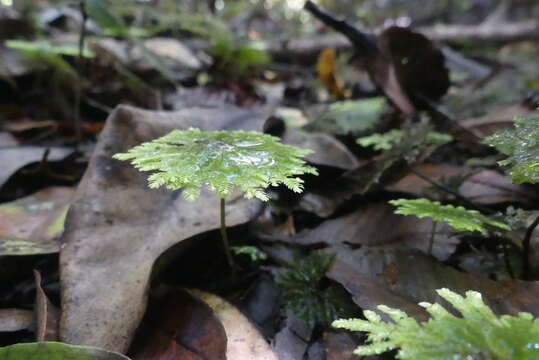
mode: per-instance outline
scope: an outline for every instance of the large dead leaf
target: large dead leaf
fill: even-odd
[[[60,245],[58,240],[63,231],[65,217],[74,189],[67,187],[51,187],[38,192],[31,196],[13,202],[0,205],[0,255],[25,255],[46,254],[58,252]]]
[[[181,195],[181,191],[153,190],[147,187],[146,174],[140,173],[128,164],[112,159],[113,154],[123,152],[140,143],[163,135],[174,129],[185,129],[193,126],[204,130],[233,129],[260,130],[267,115],[262,112],[240,110],[234,107],[218,108],[191,108],[172,113],[145,111],[121,105],[110,115],[85,174],[78,189],[67,217],[60,260],[62,295],[62,316],[60,326],[60,338],[69,343],[90,345],[121,352],[126,350],[145,310],[149,277],[154,262],[159,255],[174,244],[200,233],[219,228],[219,209],[217,196],[205,190],[196,202],[186,202]],[[247,200],[237,194],[227,199],[227,222],[231,226],[247,222],[259,213],[262,204],[253,200]]]
[[[525,187],[517,185],[511,183],[510,179],[493,170],[482,170],[473,174],[469,177],[465,179],[458,189],[460,194],[471,201],[478,204],[489,204],[517,202],[526,204],[535,198],[535,194]],[[469,168],[443,164],[420,164],[412,168],[417,172],[437,182],[445,178],[461,176],[473,170]],[[395,183],[386,187],[386,190],[411,193],[421,197],[423,192],[429,188],[433,188],[432,184],[412,173],[409,174]]]
[[[315,164],[335,167],[348,170],[354,169],[358,166],[358,162],[356,158],[346,147],[346,146],[332,136],[322,133],[307,133],[298,131],[291,129],[287,129],[284,133],[282,139],[284,143],[310,149],[314,151],[312,154],[306,156],[307,160]]]
[[[394,252],[399,249],[415,249],[426,251],[428,247],[432,226],[431,219],[420,219],[416,217],[405,217],[394,214],[394,208],[386,203],[371,203],[345,216],[325,221],[312,230],[307,230],[290,237],[279,237],[279,240],[302,245],[316,245],[325,244],[330,246],[328,250],[330,253],[334,249],[353,250],[363,252],[364,256],[357,258],[358,266],[362,268],[362,273],[373,274],[380,270],[384,265],[384,253],[391,257]],[[433,248],[433,255],[443,260],[453,253],[457,240],[449,237],[450,227],[440,224],[437,230]]]

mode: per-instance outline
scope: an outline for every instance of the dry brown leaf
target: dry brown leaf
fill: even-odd
[[[527,282],[514,280],[500,281],[495,281],[460,272],[439,262],[434,259],[416,251],[403,251],[395,253],[393,259],[375,274],[366,274],[357,266],[353,253],[346,256],[337,255],[336,262],[333,268],[329,271],[328,276],[343,285],[353,296],[354,301],[363,309],[376,310],[377,305],[382,304],[401,309],[417,319],[423,320],[427,318],[425,310],[416,304],[422,301],[435,302],[440,300],[434,290],[445,287],[461,294],[468,290],[480,291],[486,301],[496,313],[516,315],[520,312],[529,312],[535,316],[539,316],[539,282]]]
[[[358,253],[365,253],[361,257],[357,257],[358,264],[364,274],[372,274],[378,272],[384,265],[384,256],[392,257],[392,253],[399,249],[417,249],[427,252],[432,226],[431,219],[421,219],[409,216],[407,217],[394,214],[394,207],[385,203],[370,203],[347,215],[338,218],[325,221],[315,228],[303,231],[294,236],[288,237],[281,237],[277,239],[294,244],[307,245],[313,246],[323,244],[329,245],[328,252],[336,251],[345,253],[354,249]],[[433,249],[433,255],[442,260],[447,259],[453,252],[458,241],[449,237],[451,230],[448,226],[441,224],[437,229]]]
[[[513,184],[508,177],[492,170],[481,170],[466,179],[458,189],[459,193],[474,203],[487,205],[492,204],[508,202],[517,202],[525,204],[535,198],[535,194],[525,187]],[[449,177],[462,175],[473,170],[470,168],[445,164],[422,164],[414,166],[414,170],[439,183],[443,177]],[[434,186],[413,173],[410,173],[395,183],[386,187],[386,190],[411,193],[417,196],[422,196],[422,192]]]
[[[515,105],[501,106],[496,108],[482,116],[464,120],[459,124],[463,127],[473,132],[478,138],[484,138],[500,130],[512,127],[514,118],[519,117],[528,116],[534,113],[533,109],[524,104],[513,104]]]
[[[10,309],[0,309],[0,332],[11,332],[23,330],[28,329],[34,322],[34,315],[33,311],[20,309]]]

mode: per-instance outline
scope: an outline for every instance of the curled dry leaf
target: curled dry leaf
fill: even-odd
[[[190,292],[206,303],[212,310],[223,326],[228,339],[227,344],[226,359],[243,360],[278,360],[276,356],[269,345],[260,333],[239,310],[229,303],[218,296],[198,290],[193,290]]]
[[[373,81],[395,105],[401,111],[408,116],[412,117],[417,114],[417,109],[422,109],[423,99],[438,100],[447,92],[450,84],[448,70],[445,66],[443,53],[427,38],[423,35],[401,27],[391,27],[382,32],[374,41],[371,35],[365,33],[345,22],[336,18],[322,10],[311,1],[307,1],[304,8],[327,25],[346,36],[353,45],[357,53],[357,59],[360,64],[369,74]]]
[[[36,321],[36,339],[38,342],[49,341],[58,341],[58,326],[60,314],[58,309],[50,302],[41,285],[42,279],[40,272],[34,269],[34,274],[36,290],[35,315]]]

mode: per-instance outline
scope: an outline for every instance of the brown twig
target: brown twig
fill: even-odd
[[[534,221],[527,229],[523,240],[522,257],[522,280],[530,280],[531,276],[530,272],[531,270],[530,262],[529,258],[530,250],[531,238],[533,233],[535,229],[539,224],[539,215]]]
[[[83,91],[82,81],[84,69],[84,51],[86,32],[86,24],[88,16],[86,9],[86,0],[79,0],[79,9],[81,16],[81,24],[79,36],[78,47],[77,70],[77,90],[75,96],[75,109],[74,124],[76,139],[76,143],[78,147],[78,145],[82,139],[81,107],[82,89]]]
[[[456,197],[458,199],[469,206],[486,214],[490,214],[495,213],[491,209],[478,205],[474,203],[454,190],[432,179],[420,172],[416,170],[412,167],[409,167],[409,171],[432,185],[437,188]]]

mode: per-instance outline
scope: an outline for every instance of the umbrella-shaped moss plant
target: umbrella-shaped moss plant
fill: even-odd
[[[184,130],[175,130],[162,137],[135,147],[124,153],[115,154],[114,158],[121,160],[129,160],[139,171],[153,171],[148,178],[150,188],[157,188],[163,186],[171,190],[184,189],[183,194],[187,200],[196,200],[203,185],[216,192],[220,199],[221,236],[229,265],[234,269],[234,263],[229,249],[225,218],[225,199],[233,187],[243,192],[246,198],[256,198],[267,202],[268,197],[264,189],[281,184],[295,192],[301,192],[303,181],[296,176],[307,173],[317,175],[316,169],[306,164],[302,157],[312,152],[311,151],[280,143],[279,139],[273,136],[253,131],[205,131],[195,128]]]

